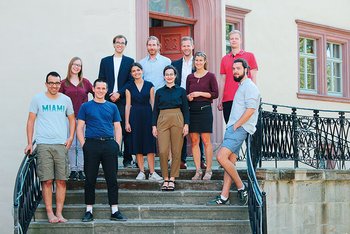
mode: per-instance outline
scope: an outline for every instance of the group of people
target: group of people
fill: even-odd
[[[24,153],[32,154],[33,149],[34,127],[37,146],[37,173],[42,184],[43,196],[49,223],[67,222],[62,213],[65,196],[67,178],[84,181],[86,211],[82,219],[83,223],[93,221],[93,205],[95,201],[95,187],[100,164],[102,164],[107,185],[109,205],[111,206],[111,220],[124,221],[128,219],[118,210],[118,186],[117,181],[118,157],[122,140],[124,144],[123,163],[124,167],[132,167],[134,154],[139,170],[136,180],[146,180],[144,157],[146,154],[149,171],[148,180],[162,182],[161,191],[175,191],[176,179],[180,173],[180,168],[186,168],[187,144],[186,136],[189,135],[196,171],[191,180],[210,180],[212,176],[212,165],[213,149],[210,138],[213,127],[212,101],[219,97],[218,109],[223,111],[227,126],[222,146],[217,155],[218,161],[225,170],[222,194],[208,203],[209,205],[222,204],[229,204],[229,192],[233,180],[236,185],[241,199],[247,201],[247,186],[241,180],[235,168],[239,150],[247,135],[254,133],[260,96],[258,89],[252,81],[256,79],[257,65],[253,54],[241,50],[241,32],[233,31],[229,34],[232,51],[222,58],[220,72],[222,76],[218,83],[215,75],[207,70],[207,55],[203,52],[197,52],[193,55],[194,43],[192,37],[182,37],[181,42],[182,58],[173,62],[160,54],[160,43],[157,37],[151,35],[146,42],[148,55],[138,62],[123,54],[127,43],[126,36],[120,35],[113,38],[114,54],[101,60],[98,78],[92,85],[84,76],[82,60],[78,57],[72,58],[68,65],[67,77],[62,80],[58,72],[50,72],[46,77],[47,92],[36,95],[31,102],[27,124],[27,146]],[[56,181],[56,213],[52,208],[52,182]],[[157,151],[160,158],[161,176],[155,171],[154,158]],[[88,93],[93,94],[93,99],[88,101]],[[170,174],[167,168],[170,160]],[[206,159],[204,164],[203,153]]]

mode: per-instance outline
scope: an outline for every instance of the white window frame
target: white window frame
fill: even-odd
[[[326,64],[330,63],[331,65],[331,72],[330,76],[331,82],[330,82],[332,86],[331,89],[328,86],[328,93],[329,95],[338,96],[342,96],[343,92],[343,83],[342,85],[343,77],[343,72],[341,68],[340,71],[340,92],[334,91],[334,82],[337,82],[334,80],[339,78],[337,77],[335,77],[334,74],[334,64],[336,63],[340,64],[340,66],[342,69],[343,64],[342,47],[342,45],[338,43],[328,42],[326,43],[329,44],[330,44],[330,51],[331,57],[326,56],[327,59]],[[335,58],[334,56],[333,45],[338,45],[340,48],[339,52],[340,54],[340,58]],[[328,73],[327,75],[327,81],[328,79]]]
[[[317,93],[317,77],[318,79],[317,72],[317,44],[315,39],[314,38],[300,37],[300,39],[303,38],[304,40],[303,46],[304,52],[300,52],[299,50],[299,62],[301,58],[302,60],[303,58],[304,67],[305,69],[303,75],[304,85],[305,83],[307,87],[307,74],[308,76],[307,67],[307,60],[310,59],[314,59],[314,65],[315,69],[314,71],[315,79],[314,77],[315,88],[313,89],[306,87],[301,87],[300,84],[301,76],[299,80],[299,85],[300,89],[302,92],[311,93]],[[312,40],[313,42],[314,50],[314,54],[311,54],[306,52],[307,50],[306,45],[307,45],[306,41],[308,40]],[[301,74],[300,70],[301,64],[299,64],[299,75]]]

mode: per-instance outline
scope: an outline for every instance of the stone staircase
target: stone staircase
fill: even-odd
[[[176,185],[176,191],[172,192],[160,191],[160,184],[156,182],[144,181],[135,181],[138,169],[119,169],[118,173],[119,195],[119,210],[129,218],[127,222],[109,221],[110,209],[108,204],[106,185],[101,169],[96,188],[96,205],[94,205],[94,221],[89,223],[80,222],[85,211],[83,182],[68,182],[64,213],[65,218],[69,219],[68,223],[48,224],[44,205],[40,204],[35,214],[35,220],[31,222],[28,233],[48,233],[52,234],[59,233],[71,234],[88,233],[163,233],[223,233],[240,234],[251,233],[249,223],[248,210],[247,206],[240,206],[237,196],[236,188],[232,189],[230,196],[231,205],[223,206],[206,206],[206,202],[219,195],[222,187],[223,169],[213,170],[213,176],[211,181],[192,181],[191,177],[196,173],[194,169],[181,170]],[[247,179],[245,170],[239,171],[243,179]]]

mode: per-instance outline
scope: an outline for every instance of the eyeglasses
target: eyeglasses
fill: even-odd
[[[81,64],[77,64],[73,63],[72,66],[74,66],[81,67],[82,65]]]
[[[57,86],[60,86],[61,84],[61,82],[47,82],[48,86],[55,86],[53,85]]]
[[[127,43],[123,42],[116,42],[113,44],[120,45],[125,45]]]

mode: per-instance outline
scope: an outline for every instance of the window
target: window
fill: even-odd
[[[315,93],[316,91],[317,74],[316,73],[316,62],[317,58],[316,51],[316,45],[315,40],[307,38],[302,38],[302,36],[299,40],[299,57],[300,61],[299,62],[300,66],[299,71],[299,79],[300,89],[306,92],[310,92]]]
[[[246,14],[250,12],[250,10],[234,7],[230,6],[226,6],[226,24],[225,39],[226,37],[225,45],[225,49],[226,53],[230,53],[231,49],[229,41],[228,33],[233,30],[239,30],[244,36],[244,19]],[[244,48],[244,40],[242,43],[242,48]]]
[[[342,62],[341,49],[341,45],[332,43],[327,43],[327,51],[326,49],[327,57],[327,82],[328,92],[329,94],[340,95],[342,94]]]
[[[350,41],[350,31],[307,22],[299,20],[296,21],[298,27],[299,57],[299,77],[298,81],[299,87],[298,98],[318,100],[342,102],[350,102],[350,76],[349,72],[350,62],[348,58],[348,54]]]
[[[149,3],[149,10],[152,11],[166,14],[178,16],[183,17],[191,17],[191,12],[186,1],[187,0],[170,0],[172,1],[166,0],[150,0]]]

